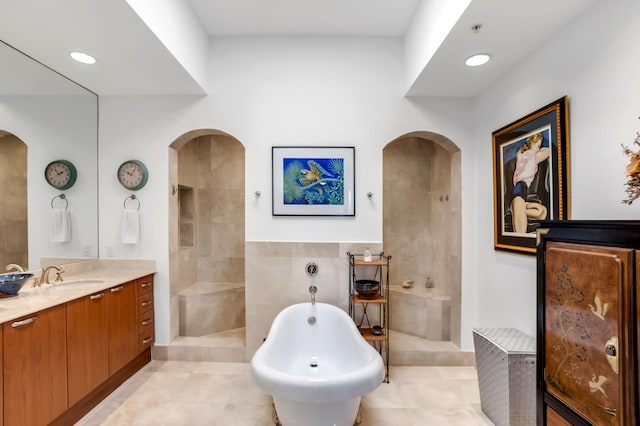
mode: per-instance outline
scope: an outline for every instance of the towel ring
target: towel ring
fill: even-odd
[[[133,200],[137,202],[137,209],[139,212],[141,205],[140,200],[137,198],[135,194],[133,194],[126,198],[125,199],[123,205],[124,209],[128,208],[127,207],[127,202],[129,199]]]
[[[66,210],[68,206],[68,201],[64,193],[52,197],[51,204],[52,209],[56,207],[54,207],[54,202],[56,198],[58,198],[62,199],[65,203],[64,210]]]

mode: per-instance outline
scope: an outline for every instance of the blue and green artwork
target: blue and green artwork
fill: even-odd
[[[344,205],[344,158],[283,158],[283,199],[285,205]]]

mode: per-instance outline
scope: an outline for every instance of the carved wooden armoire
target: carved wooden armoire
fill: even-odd
[[[638,425],[638,414],[638,316],[640,273],[640,221],[545,221],[540,223],[537,239],[537,425]]]

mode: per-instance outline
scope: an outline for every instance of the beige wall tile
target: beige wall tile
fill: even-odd
[[[381,244],[361,243],[313,243],[291,242],[259,242],[247,241],[246,246],[246,327],[247,357],[251,357],[268,332],[272,322],[280,311],[289,305],[310,301],[309,286],[313,284],[317,287],[316,301],[331,304],[348,311],[349,273],[347,252],[363,253],[366,246],[373,252],[380,252]],[[306,275],[306,265],[311,262],[318,264],[318,273],[314,278]]]
[[[185,144],[182,148],[178,150],[178,182],[183,185],[194,188],[196,186],[197,182],[195,165],[197,161],[197,138]]]

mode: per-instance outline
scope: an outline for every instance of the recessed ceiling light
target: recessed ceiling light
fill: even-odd
[[[92,56],[82,52],[71,52],[70,55],[73,59],[81,63],[88,64],[94,64],[96,63],[96,59]]]
[[[479,53],[481,54],[476,54],[466,59],[465,62],[466,65],[472,67],[483,65],[487,63],[491,58],[491,55],[490,55],[486,53]]]

